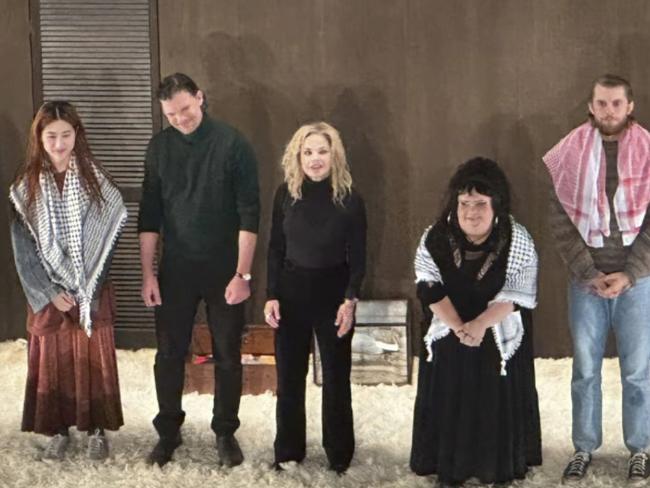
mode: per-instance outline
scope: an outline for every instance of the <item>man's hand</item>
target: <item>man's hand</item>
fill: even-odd
[[[63,312],[67,312],[77,304],[73,296],[65,292],[60,292],[57,296],[52,299],[52,303],[59,311]]]
[[[618,272],[607,274],[607,275],[601,272],[597,276],[588,282],[587,285],[591,292],[603,298],[609,299],[617,297],[631,287],[631,283],[628,276],[622,272]]]
[[[587,286],[592,293],[604,298],[608,298],[605,293],[608,287],[607,283],[605,281],[606,275],[600,271],[597,276],[587,282]]]
[[[607,287],[604,293],[606,298],[614,298],[618,296],[625,291],[631,287],[631,283],[628,276],[622,272],[616,272],[607,275],[604,277],[604,281]]]
[[[234,276],[226,287],[224,296],[227,304],[230,305],[235,305],[240,303],[247,299],[251,295],[249,282],[237,276]]]
[[[162,303],[157,276],[153,274],[143,276],[142,288],[141,291],[141,296],[143,300],[146,307],[152,307],[161,305]]]

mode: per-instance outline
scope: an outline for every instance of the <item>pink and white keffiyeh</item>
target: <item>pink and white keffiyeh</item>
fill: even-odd
[[[603,237],[610,236],[610,219],[611,213],[605,190],[606,160],[600,131],[588,121],[572,131],[555,146],[547,152],[543,159],[550,173],[559,201],[587,245],[597,248],[603,247]],[[619,138],[617,163],[619,182],[614,198],[614,214],[625,245],[630,245],[639,233],[650,199],[650,133],[637,123],[632,122]]]

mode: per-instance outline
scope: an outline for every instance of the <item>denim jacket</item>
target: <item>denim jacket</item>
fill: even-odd
[[[16,268],[26,298],[34,313],[37,313],[52,301],[57,295],[65,290],[59,285],[52,282],[41,262],[37,252],[36,245],[29,231],[19,218],[15,218],[11,224],[11,236]],[[98,297],[108,273],[112,258],[112,252],[107,260],[95,291],[95,298]],[[97,308],[97,300],[93,300],[93,311]]]

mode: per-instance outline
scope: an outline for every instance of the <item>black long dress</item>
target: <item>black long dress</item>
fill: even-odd
[[[523,343],[507,364],[507,376],[500,376],[500,357],[491,328],[487,331],[480,347],[472,348],[461,344],[453,332],[433,343],[433,360],[427,363],[427,351],[423,346],[420,360],[417,395],[415,406],[410,468],[419,475],[437,474],[440,481],[458,485],[475,476],[483,483],[502,483],[525,477],[528,467],[541,464],[541,432],[534,369],[532,339],[532,323],[530,310],[520,308],[524,329]],[[454,263],[453,252],[443,225],[437,224],[429,233],[426,246],[440,270],[444,285],[436,284],[432,287],[423,282],[418,284],[418,295],[422,303],[427,325],[433,316],[428,306],[448,296],[464,322],[472,320],[486,309],[489,302],[504,285],[508,250],[507,244],[480,280],[478,275],[491,249],[496,248],[493,236],[480,246],[474,246],[463,239],[459,244],[463,258],[459,267]]]

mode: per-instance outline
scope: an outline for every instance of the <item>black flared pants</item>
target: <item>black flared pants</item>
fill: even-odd
[[[306,438],[305,391],[311,340],[314,331],[318,343],[322,365],[323,386],[322,391],[322,442],[331,467],[348,467],[354,452],[354,439],[350,379],[352,330],[342,338],[337,337],[337,328],[334,324],[338,308],[343,301],[348,272],[345,266],[324,269],[308,270],[289,265],[283,270],[280,285],[280,327],[276,330],[275,344],[277,375],[276,438],[274,444],[276,462],[301,461],[305,456]]]

